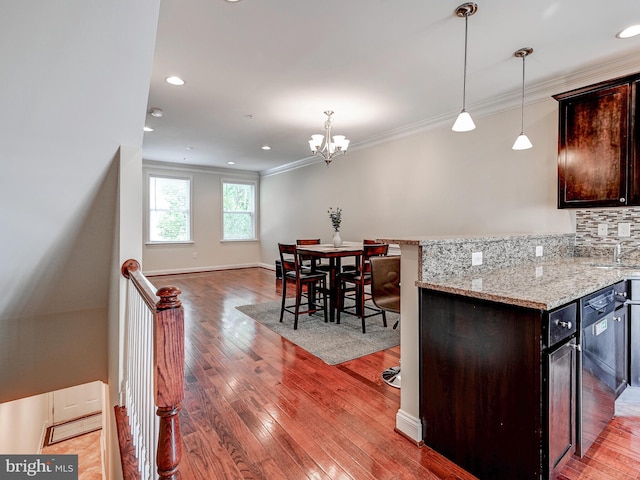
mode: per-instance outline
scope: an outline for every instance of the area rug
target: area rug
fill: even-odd
[[[300,315],[297,330],[293,329],[293,315],[285,312],[282,324],[279,320],[281,301],[251,305],[237,306],[238,310],[321,359],[329,365],[334,365],[395,346],[400,345],[400,323],[395,331],[392,327],[400,316],[392,312],[387,313],[387,327],[382,327],[382,317],[378,315],[367,319],[365,335],[361,332],[361,319],[351,315],[341,314],[341,324],[325,322],[322,314]]]

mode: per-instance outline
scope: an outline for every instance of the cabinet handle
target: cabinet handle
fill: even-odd
[[[614,316],[614,320],[618,322],[620,322],[622,319],[622,317],[620,317]]]
[[[581,345],[575,343],[567,345],[579,352],[581,351]]]
[[[620,203],[623,203],[627,200],[623,197],[622,197],[619,199]]]
[[[621,292],[616,292],[616,295],[626,298],[627,296],[627,292],[623,292],[625,291]]]
[[[572,322],[559,321],[559,326],[569,329],[573,328],[572,327]]]

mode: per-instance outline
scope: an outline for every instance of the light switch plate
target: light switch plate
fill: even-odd
[[[483,257],[482,252],[473,252],[472,255],[472,266],[482,265],[483,261]]]
[[[607,236],[608,234],[608,225],[605,223],[601,223],[599,224],[598,225],[598,236]]]
[[[618,237],[630,237],[631,234],[630,231],[631,224],[629,223],[618,223]]]

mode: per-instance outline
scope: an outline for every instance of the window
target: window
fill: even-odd
[[[149,242],[186,242],[191,241],[191,216],[190,211],[191,199],[190,178],[165,177],[149,175]]]
[[[255,229],[255,183],[223,181],[223,240],[248,240],[256,238]]]

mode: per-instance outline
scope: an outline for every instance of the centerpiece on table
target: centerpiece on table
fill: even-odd
[[[333,239],[333,244],[336,248],[341,246],[342,242],[339,232],[341,223],[342,210],[339,206],[334,209],[329,207],[328,213],[334,230]]]

